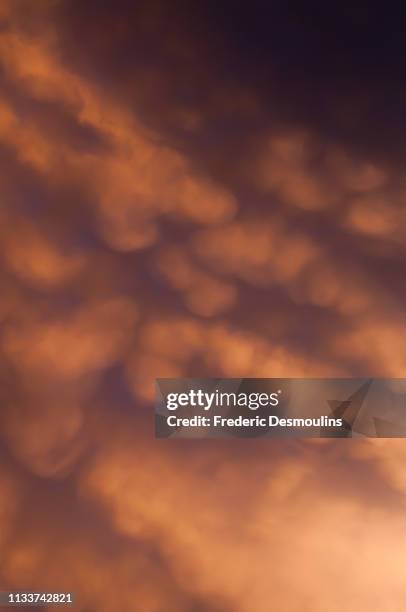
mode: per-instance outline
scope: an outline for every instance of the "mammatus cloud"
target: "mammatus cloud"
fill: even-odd
[[[400,282],[404,261],[404,180],[394,159],[365,154],[348,142],[331,142],[313,121],[288,124],[269,111],[254,86],[238,79],[230,85],[216,72],[209,46],[182,35],[182,20],[169,26],[163,42],[192,80],[196,69],[217,95],[173,96],[166,66],[147,68],[137,56],[118,78],[118,84],[90,63],[81,67],[71,48],[76,45],[63,20],[64,2],[41,2],[27,12],[21,3],[0,3],[0,35],[2,98],[0,105],[1,212],[0,217],[0,363],[1,367],[0,578],[7,588],[71,589],[78,593],[77,610],[171,612],[321,611],[403,610],[406,595],[403,578],[404,451],[402,442],[374,440],[295,442],[154,442],[150,415],[156,376],[259,376],[404,375],[404,291]],[[138,34],[164,24],[156,2],[154,11],[144,8]],[[145,100],[133,91],[148,91],[162,112],[145,113]],[[115,49],[115,34],[106,32],[105,47]],[[126,24],[113,12],[118,32],[127,33]]]
[[[336,469],[342,452],[349,468],[376,470],[371,460],[373,454],[367,445],[363,446],[368,464],[357,463],[350,448],[342,451],[325,446],[313,448],[310,444],[297,449],[298,457],[289,459],[285,449],[279,448],[280,456],[271,460],[265,447],[249,449],[256,459],[238,462],[238,471],[229,464],[233,450],[207,449],[204,457],[192,450],[186,465],[182,455],[167,449],[160,451],[135,450],[129,440],[128,444],[106,450],[91,467],[83,485],[111,510],[113,523],[119,531],[133,538],[146,533],[159,538],[163,555],[174,562],[174,573],[183,584],[194,584],[198,592],[207,593],[213,590],[226,596],[237,610],[269,610],[269,601],[288,610],[315,609],[341,610],[343,605],[353,611],[373,606],[376,595],[374,576],[385,558],[385,570],[381,568],[382,590],[378,596],[384,610],[397,609],[403,597],[401,565],[402,548],[397,539],[402,530],[402,512],[397,505],[396,493],[386,490],[387,501],[383,507],[373,499],[377,496],[376,486],[380,479],[376,472],[374,490],[368,493],[344,470]],[[320,460],[328,453],[328,476]],[[148,474],[143,468],[145,457],[153,469]],[[233,503],[245,495],[246,502],[242,505]],[[337,486],[327,484],[333,473]],[[373,537],[369,531],[372,525],[376,528]],[[383,490],[387,486],[381,473]]]

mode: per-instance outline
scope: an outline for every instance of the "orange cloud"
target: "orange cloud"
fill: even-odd
[[[6,330],[3,348],[7,356],[16,367],[30,376],[34,375],[48,377],[53,377],[70,380],[90,372],[107,367],[115,362],[120,356],[132,333],[137,316],[137,311],[133,301],[126,299],[117,299],[108,301],[90,304],[64,320],[20,322],[20,325],[9,326]]]
[[[12,217],[9,221],[3,243],[4,256],[11,271],[17,276],[29,284],[47,287],[59,286],[77,277],[86,264],[85,257],[78,253],[66,254],[55,244],[39,231],[35,226]]]
[[[330,141],[310,126],[279,126],[277,117],[266,113],[254,91],[226,79],[197,101],[180,100],[164,113],[186,132],[175,133],[139,110],[131,91],[143,89],[150,71],[150,87],[168,108],[171,87],[160,84],[169,68],[132,65],[119,95],[103,69],[103,80],[88,65],[78,66],[72,58],[78,42],[58,13],[64,2],[43,2],[31,9],[4,0],[0,5],[0,58],[3,99],[0,106],[1,222],[0,369],[1,374],[0,457],[0,579],[5,588],[73,589],[81,610],[167,612],[211,611],[268,612],[271,607],[288,612],[392,611],[404,609],[403,551],[404,453],[402,444],[394,441],[214,441],[155,441],[152,430],[154,378],[189,376],[239,377],[344,376],[358,372],[400,377],[405,369],[403,284],[404,182],[397,168]],[[199,65],[179,32],[169,42],[178,49],[179,67],[191,56],[194,72]],[[160,20],[158,11],[140,18],[141,31]],[[223,119],[233,125],[233,138],[217,127]],[[98,53],[109,48],[110,22]],[[181,93],[182,68],[172,88]],[[127,25],[119,23],[120,38]]]

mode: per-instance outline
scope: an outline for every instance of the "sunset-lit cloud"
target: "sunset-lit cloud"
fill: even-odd
[[[77,611],[214,612],[324,612],[403,611],[406,597],[402,569],[404,562],[405,453],[402,441],[353,439],[333,441],[206,440],[160,441],[154,438],[152,420],[156,377],[244,377],[403,376],[406,367],[404,289],[405,184],[398,151],[363,140],[351,118],[365,102],[356,91],[347,114],[343,92],[330,104],[336,123],[326,130],[322,109],[306,107],[307,87],[298,99],[283,90],[277,67],[250,75],[243,60],[237,70],[212,27],[208,37],[174,9],[167,13],[163,2],[141,3],[140,14],[126,2],[122,10],[107,3],[90,16],[84,2],[41,1],[32,6],[0,1],[0,58],[2,93],[0,108],[0,354],[1,405],[0,424],[0,579],[5,588],[77,591]]]

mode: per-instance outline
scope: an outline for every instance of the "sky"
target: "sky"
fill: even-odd
[[[401,377],[405,375],[405,237],[406,227],[404,14],[364,3],[250,3],[158,1],[0,0],[0,559],[0,588],[75,591],[77,612],[325,612],[404,611],[406,603],[405,564],[406,446],[402,440],[155,440],[153,426],[154,379],[158,377]],[[396,394],[406,394],[406,385],[398,384]]]

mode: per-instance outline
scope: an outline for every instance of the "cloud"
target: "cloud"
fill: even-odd
[[[404,608],[403,560],[404,456],[401,442],[364,440],[308,442],[186,440],[178,444],[153,439],[151,412],[155,378],[168,376],[261,377],[382,375],[401,376],[404,370],[404,184],[398,152],[382,136],[369,143],[372,107],[365,103],[374,79],[360,92],[325,93],[329,108],[309,104],[316,88],[295,78],[288,57],[280,58],[290,76],[284,83],[271,56],[261,79],[261,62],[242,57],[228,26],[213,28],[209,16],[192,17],[176,5],[168,12],[161,2],[102,6],[96,20],[89,4],[50,1],[28,8],[19,3],[0,3],[0,35],[2,99],[0,110],[1,214],[0,374],[1,378],[0,453],[0,578],[7,588],[75,589],[80,610],[211,611],[266,612],[272,607],[290,612],[379,609],[390,612]],[[326,84],[335,67],[327,67],[316,62]],[[291,41],[284,12],[276,22]],[[272,31],[275,48],[284,47],[273,24]]]
[[[60,286],[78,276],[86,264],[85,258],[82,254],[76,253],[66,254],[55,244],[45,236],[41,234],[35,226],[13,216],[8,222],[4,237],[4,255],[9,268],[15,275],[28,283],[39,287],[43,286],[47,287]]]
[[[141,534],[154,534],[159,538],[164,556],[173,562],[175,575],[186,583],[192,581],[197,591],[205,592],[213,588],[227,596],[237,610],[269,610],[269,598],[290,610],[304,608],[340,610],[345,600],[348,609],[357,610],[372,605],[375,597],[375,573],[380,567],[381,585],[387,592],[381,603],[387,611],[396,607],[403,589],[399,561],[403,554],[398,539],[402,522],[400,509],[370,506],[361,489],[345,493],[345,487],[337,471],[338,455],[329,460],[327,470],[321,464],[325,448],[301,448],[300,458],[288,458],[288,449],[279,448],[279,460],[272,460],[264,447],[248,449],[255,457],[249,464],[240,459],[238,472],[231,468],[227,455],[235,455],[231,449],[207,448],[204,456],[188,447],[188,461],[184,463],[182,450],[172,451],[168,447],[136,450],[130,440],[118,447],[114,445],[96,458],[83,483],[84,491],[101,500],[111,512],[114,525],[127,536],[137,538]],[[323,477],[330,478],[333,470],[337,475],[339,487],[327,487]],[[365,442],[353,442],[359,448],[364,448],[366,457],[373,456]],[[243,495],[246,501],[242,506],[233,504]],[[221,572],[213,572],[213,560],[222,568]],[[351,475],[346,471],[342,476],[351,484]],[[145,473],[145,458],[152,471]],[[316,509],[312,502],[316,497],[319,501]],[[260,460],[268,456],[266,464]],[[375,484],[380,487],[377,474]],[[363,564],[358,562],[362,553]]]
[[[117,359],[131,332],[137,315],[133,302],[122,299],[91,304],[64,320],[29,322],[18,327],[10,326],[5,334],[4,347],[5,354],[15,366],[29,373],[35,373],[47,377],[52,376],[63,379],[72,379],[92,371],[107,367]]]

